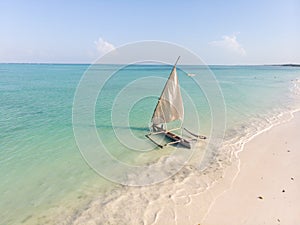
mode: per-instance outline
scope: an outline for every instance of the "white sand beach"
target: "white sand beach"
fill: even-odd
[[[219,196],[215,201],[205,218],[200,225],[236,225],[247,224],[251,225],[256,224],[279,224],[292,225],[299,224],[300,220],[300,162],[300,140],[299,136],[300,122],[300,113],[298,112],[291,121],[277,126],[256,137],[245,145],[244,151],[239,154],[241,162],[240,167],[240,171],[229,190]]]

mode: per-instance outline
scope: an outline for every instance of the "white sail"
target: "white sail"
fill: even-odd
[[[161,95],[159,100],[152,117],[152,121],[153,125],[156,125],[164,123],[168,123],[176,120],[180,120],[183,121],[184,115],[184,111],[182,98],[178,81],[177,73],[176,68],[176,64],[175,64]]]

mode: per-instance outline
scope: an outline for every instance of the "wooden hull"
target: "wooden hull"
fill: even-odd
[[[192,146],[191,141],[187,140],[180,136],[176,134],[171,132],[172,131],[167,131],[160,127],[154,126],[153,129],[155,132],[163,134],[168,138],[172,140],[169,144],[179,144],[185,147],[190,149]]]
[[[190,149],[191,147],[191,142],[171,132],[165,132],[164,134],[173,141],[175,142],[178,141],[178,144],[182,144],[181,145]]]

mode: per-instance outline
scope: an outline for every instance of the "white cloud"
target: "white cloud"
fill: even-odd
[[[114,45],[106,41],[102,38],[101,37],[96,41],[94,42],[96,46],[97,51],[102,55],[106,54],[107,53],[116,49]]]
[[[213,41],[209,43],[213,46],[215,46],[220,47],[232,52],[236,53],[237,54],[244,56],[246,55],[246,51],[245,50],[242,46],[237,40],[237,38],[235,34],[228,36],[226,35],[222,36],[222,40],[217,41]]]

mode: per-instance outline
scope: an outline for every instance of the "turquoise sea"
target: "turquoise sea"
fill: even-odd
[[[78,148],[73,132],[72,109],[77,86],[89,65],[71,64],[0,64],[0,191],[1,195],[0,206],[0,224],[75,224],[84,221],[82,212],[92,207],[95,200],[109,198],[112,205],[117,206],[120,197],[127,187],[112,182],[96,173],[86,162]],[[292,111],[300,108],[300,68],[283,66],[209,66],[224,97],[226,128],[222,145],[209,149],[199,161],[199,172],[213,167],[220,172],[232,159],[233,152],[240,150],[241,145],[234,144],[246,139],[266,128],[289,118]],[[108,79],[95,104],[95,125],[97,132],[112,155],[120,161],[137,165],[147,164],[158,160],[165,155],[173,151],[171,147],[165,151],[131,152],[115,134],[126,135],[130,132],[141,140],[148,131],[148,125],[159,94],[171,70],[171,66],[161,65],[132,65],[123,69]],[[185,126],[198,131],[210,137],[213,128],[214,110],[218,111],[218,107],[212,110],[209,105],[214,95],[207,96],[184,71],[194,74],[197,79],[208,71],[205,67],[179,66],[178,73],[185,104]],[[149,92],[149,97],[136,101],[128,113],[122,109],[131,103],[132,97]],[[92,74],[114,71],[115,65],[98,65]],[[146,82],[135,86],[134,81],[151,76],[161,78],[155,82]],[[104,204],[97,204],[98,215],[109,211]],[[146,138],[144,147],[142,141],[136,143],[141,148],[154,147]],[[200,130],[195,126],[194,109],[199,116]],[[114,166],[101,162],[106,170],[114,172]],[[129,92],[118,95],[129,84],[133,85]],[[111,116],[117,116],[115,123],[111,124]],[[116,217],[123,215],[114,214],[111,221],[115,222]],[[209,87],[209,83],[204,80],[202,85]],[[110,221],[109,215],[106,215],[105,221]],[[218,177],[211,175],[212,182]],[[121,98],[115,105],[116,97]],[[85,127],[91,124],[80,124]],[[127,119],[129,123],[121,123]],[[193,104],[188,104],[190,98]]]

